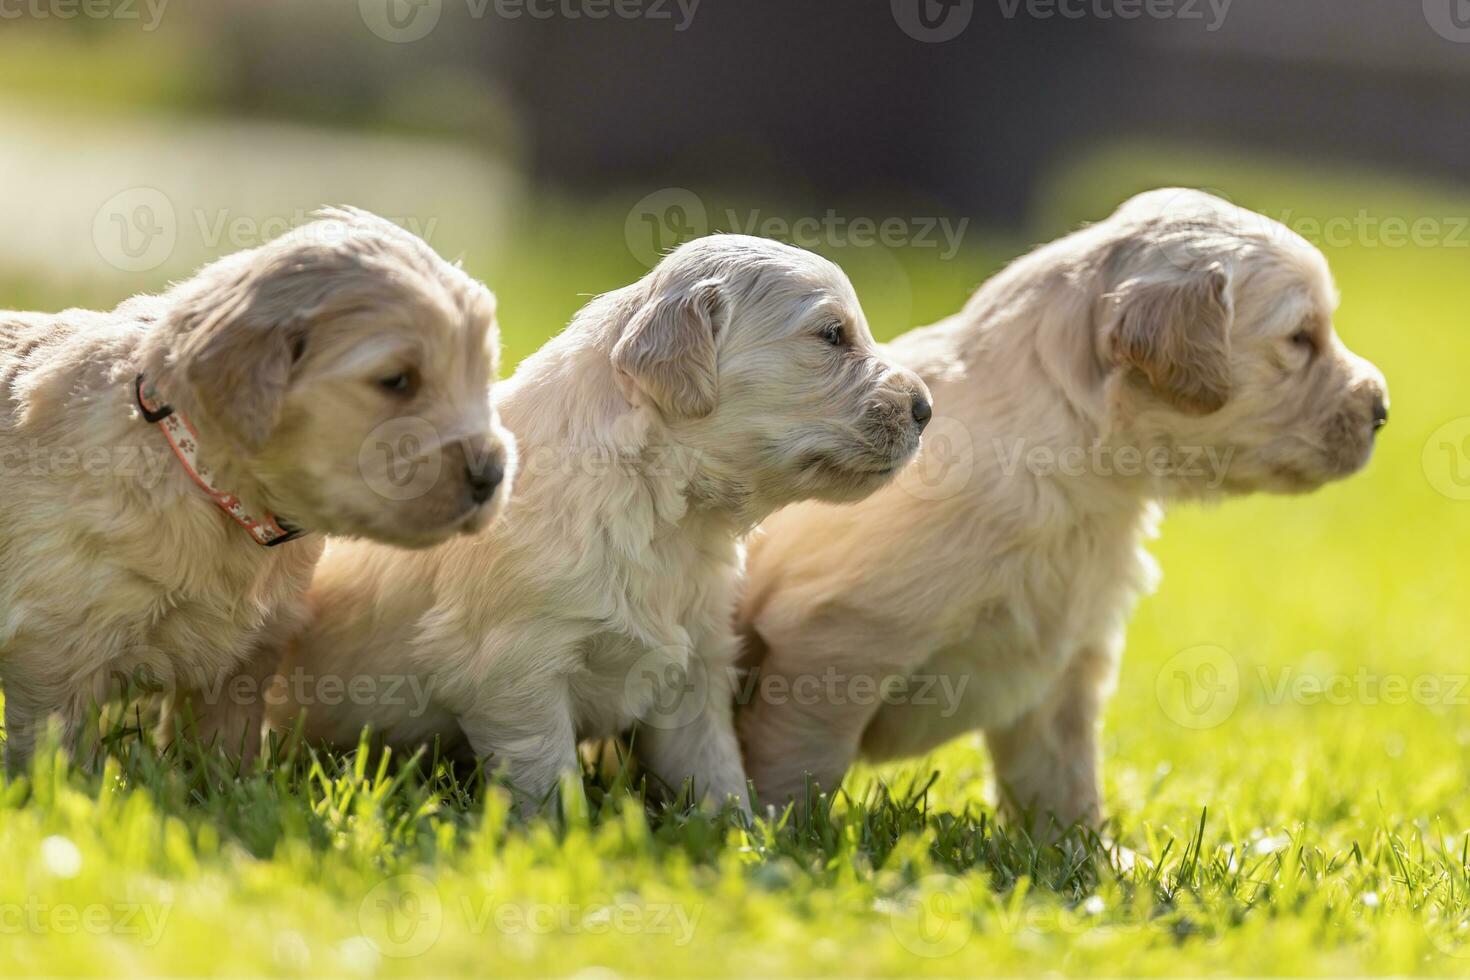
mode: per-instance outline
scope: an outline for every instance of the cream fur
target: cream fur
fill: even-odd
[[[162,295],[135,297],[108,314],[72,310],[56,315],[0,313],[0,678],[4,684],[8,763],[23,768],[45,716],[59,713],[72,744],[84,744],[83,720],[123,684],[171,694],[179,717],[248,760],[257,750],[264,705],[258,685],[273,664],[261,657],[301,624],[309,578],[323,546],[321,532],[272,548],[261,547],[202,493],[172,454],[158,426],[144,421],[135,405],[134,379],[141,371],[198,430],[202,463],[257,516],[272,512],[304,529],[423,545],[484,526],[506,491],[479,503],[467,494],[468,469],[502,466],[509,444],[493,421],[486,388],[494,369],[494,301],[485,288],[438,258],[422,241],[363,211],[334,211],[275,242],[222,260]],[[419,459],[449,472],[415,500],[382,497],[369,434],[408,416],[442,435]],[[410,371],[419,392],[388,393],[380,379]]]
[[[1197,192],[1165,190],[1139,196],[1106,220],[1031,253],[984,285],[959,315],[901,337],[888,351],[931,385],[939,411],[920,458],[895,484],[850,507],[800,504],[767,519],[751,542],[747,589],[738,614],[759,676],[738,721],[749,772],[763,804],[803,796],[807,774],[831,790],[858,754],[878,761],[923,753],[962,733],[984,729],[1008,805],[1067,823],[1100,817],[1096,730],[1122,651],[1125,622],[1138,596],[1153,587],[1156,569],[1143,548],[1169,500],[1258,490],[1303,491],[1358,470],[1371,452],[1376,403],[1386,419],[1386,388],[1377,369],[1349,352],[1332,333],[1335,290],[1322,254],[1279,224]],[[831,672],[843,697],[771,698],[770,693]],[[1121,467],[1132,450],[1154,450],[1154,465]],[[1038,449],[1041,461],[1074,459],[1069,467],[1027,465],[1026,453]],[[855,677],[888,696],[854,698]]]
[[[499,389],[496,402],[521,447],[521,466],[506,518],[485,533],[423,554],[400,554],[366,543],[332,543],[313,585],[315,619],[287,665],[286,674],[343,678],[410,675],[433,695],[428,709],[367,699],[324,709],[293,702],[274,716],[284,725],[305,708],[307,736],[352,747],[367,724],[392,745],[414,747],[436,736],[453,743],[462,733],[477,756],[505,772],[524,809],[548,802],[561,776],[578,770],[577,741],[634,732],[639,760],[671,788],[694,779],[699,794],[746,805],[745,779],[731,722],[730,671],[736,645],[731,628],[742,535],[778,506],[803,498],[856,499],[881,486],[918,449],[923,382],[879,355],[851,285],[835,265],[801,250],[754,238],[720,234],[682,246],[640,282],[596,299]]]

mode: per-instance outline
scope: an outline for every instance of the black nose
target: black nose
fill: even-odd
[[[1382,397],[1377,397],[1374,402],[1373,409],[1373,426],[1375,434],[1387,424],[1388,418],[1388,408]]]
[[[470,462],[467,466],[467,476],[470,495],[476,504],[483,504],[491,498],[504,478],[503,468],[497,461],[485,460],[478,463]]]
[[[922,432],[932,418],[932,408],[929,402],[921,395],[915,395],[912,407],[912,416]]]

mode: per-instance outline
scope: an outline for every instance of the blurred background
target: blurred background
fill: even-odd
[[[156,288],[210,258],[269,239],[325,203],[355,203],[392,217],[489,280],[505,302],[511,363],[564,322],[586,294],[627,282],[677,241],[713,230],[750,231],[820,249],[852,268],[880,336],[950,312],[1006,256],[1107,210],[1129,192],[1162,182],[1200,183],[1249,205],[1248,173],[1291,174],[1313,189],[1335,178],[1452,195],[1470,173],[1470,0],[0,0],[0,282],[5,306],[107,305],[129,292]],[[1384,232],[1362,224],[1419,217],[1401,203],[1377,215],[1334,205],[1329,215],[1354,242]],[[1278,216],[1313,238],[1308,201]],[[1441,245],[1456,236],[1445,226],[1423,232]],[[1470,231],[1451,243],[1470,256]]]

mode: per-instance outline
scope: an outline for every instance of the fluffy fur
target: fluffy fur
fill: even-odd
[[[306,587],[323,545],[321,533],[270,548],[259,545],[197,487],[135,403],[134,380],[141,373],[197,429],[202,464],[256,516],[272,513],[308,531],[364,536],[406,545],[425,545],[484,526],[506,490],[485,496],[504,468],[509,442],[493,421],[487,390],[495,359],[494,303],[488,291],[406,232],[362,211],[334,211],[270,244],[223,259],[162,295],[134,297],[110,313],[0,314],[0,678],[4,682],[7,758],[12,768],[26,765],[39,722],[58,713],[75,744],[88,712],[124,682],[172,694],[181,719],[197,722],[200,734],[250,758],[256,750],[264,704],[260,684],[272,664],[261,657],[302,621]],[[372,436],[404,420],[437,435],[394,460],[377,451]],[[444,475],[410,499],[389,498],[393,466],[433,466]]]
[[[850,507],[799,504],[767,520],[750,543],[749,586],[738,613],[757,673],[738,723],[750,774],[763,803],[804,796],[807,776],[831,790],[857,755],[880,761],[923,753],[962,733],[984,729],[1008,806],[1067,823],[1099,819],[1097,740],[1098,715],[1114,681],[1128,614],[1156,574],[1144,547],[1168,500],[1263,490],[1297,492],[1349,474],[1365,464],[1386,411],[1386,386],[1378,370],[1343,347],[1330,326],[1337,295],[1319,251],[1279,224],[1195,191],[1163,190],[1139,196],[1106,220],[1023,257],[983,287],[959,315],[902,337],[888,351],[933,388],[939,411],[919,460],[891,486]]]
[[[636,726],[632,744],[641,762],[671,788],[693,779],[699,794],[747,805],[745,780],[731,719],[732,626],[741,536],[780,505],[804,498],[857,499],[879,487],[915,453],[928,411],[925,385],[878,353],[851,285],[836,266],[808,252],[760,239],[721,234],[682,246],[640,282],[596,299],[498,390],[497,403],[522,452],[516,492],[504,520],[484,534],[423,554],[400,554],[365,543],[332,544],[313,585],[314,620],[285,670],[294,691],[314,689],[319,678],[410,677],[431,703],[348,698],[335,707],[290,703],[277,716],[284,723],[305,708],[307,736],[352,746],[368,723],[391,744],[413,747],[437,736],[451,744],[463,734],[476,756],[506,773],[524,808],[547,802],[562,775],[578,770],[577,741],[619,735]]]

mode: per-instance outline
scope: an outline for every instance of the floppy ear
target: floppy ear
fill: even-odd
[[[1109,336],[1110,352],[1114,363],[1141,371],[1158,394],[1182,411],[1203,416],[1223,408],[1230,395],[1230,329],[1234,314],[1227,292],[1231,280],[1223,266],[1217,262],[1205,270],[1184,274],[1170,280],[1130,279],[1109,296],[1115,308]]]
[[[178,362],[197,402],[203,407],[214,425],[249,453],[262,449],[275,429],[290,380],[291,369],[303,350],[306,321],[314,310],[295,304],[307,297],[292,296],[289,289],[277,290],[272,279],[241,273],[209,284],[186,300],[173,314],[181,343],[177,353]]]
[[[712,412],[718,399],[717,362],[715,339],[726,311],[719,279],[706,279],[679,294],[653,297],[631,317],[610,356],[615,369],[627,376],[666,416],[698,419]]]

